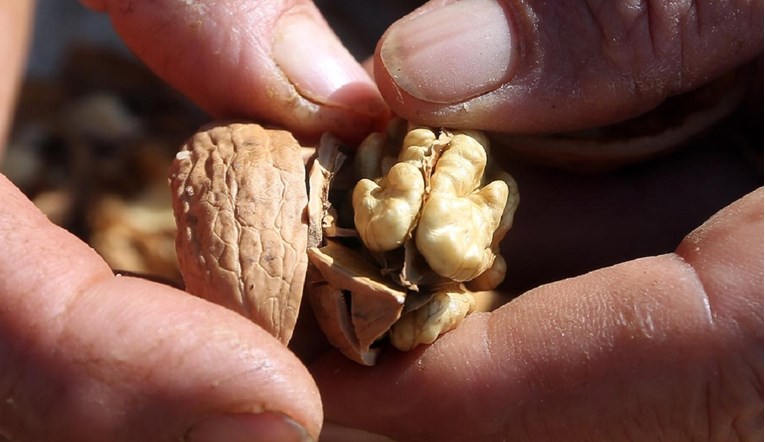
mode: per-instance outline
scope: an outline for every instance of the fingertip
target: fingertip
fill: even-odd
[[[389,119],[389,110],[372,78],[344,46],[312,4],[302,7],[296,7],[280,15],[274,26],[271,49],[274,62],[280,72],[280,76],[303,102],[307,112],[295,108],[293,102],[277,103],[279,118],[302,138],[317,139],[324,132],[328,131],[350,142],[359,142],[370,132],[382,130]]]
[[[378,52],[381,65],[398,87],[413,97],[424,102],[444,104],[462,103],[472,98],[492,91],[511,79],[518,60],[517,34],[512,16],[506,13],[505,8],[497,0],[465,0],[458,2],[443,2],[437,6],[422,8],[393,24],[381,39]]]
[[[271,48],[275,62],[296,89],[300,95],[313,102],[332,107],[341,107],[375,119],[387,109],[373,82],[367,73],[348,51],[324,21],[313,8],[295,8],[295,11],[287,11],[278,18],[273,31],[273,43]]]
[[[388,110],[374,83],[333,33],[313,3],[307,0],[291,2],[250,2],[243,0],[223,0],[213,4],[201,2],[156,2],[137,0],[128,8],[107,7],[115,27],[131,49],[156,73],[215,117],[254,119],[282,126],[302,137],[315,138],[323,132],[330,131],[343,138],[359,140],[367,133],[382,126],[387,118]]]
[[[467,0],[463,1],[432,1],[391,26],[382,38],[376,52],[375,78],[383,95],[395,113],[418,124],[487,130],[512,133],[553,133],[574,131],[622,122],[652,110],[670,96],[684,93],[702,86],[756,57],[762,50],[761,2],[755,15],[743,4],[719,3],[703,8],[684,8],[672,3],[662,4],[649,14],[642,8],[624,8],[616,2],[593,11],[585,0],[555,6],[541,1],[519,3],[503,0]]]
[[[266,331],[234,312],[167,286],[131,277],[115,277],[92,288],[69,313],[69,322],[83,325],[71,327],[70,338],[61,340],[65,345],[87,342],[93,355],[104,360],[89,365],[88,370],[107,378],[113,375],[127,380],[116,388],[118,398],[123,396],[138,401],[156,397],[155,401],[134,412],[142,424],[134,433],[175,431],[184,424],[196,430],[199,438],[221,436],[216,440],[238,440],[234,436],[244,436],[257,427],[266,440],[310,440],[318,436],[323,418],[321,401],[316,384],[297,357]],[[120,362],[122,371],[110,369],[115,362]],[[123,302],[127,293],[130,302]]]

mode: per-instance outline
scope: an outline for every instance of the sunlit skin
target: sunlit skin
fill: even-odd
[[[763,198],[760,175],[744,160],[725,151],[693,148],[620,174],[583,176],[537,167],[508,166],[519,183],[521,202],[514,227],[508,236],[508,290],[526,292],[494,312],[476,314],[432,345],[406,353],[388,351],[374,368],[361,367],[333,351],[302,361],[261,329],[236,314],[169,287],[135,278],[117,277],[91,248],[50,222],[4,177],[0,182],[0,437],[12,440],[243,440],[254,435],[288,441],[285,435],[318,437],[321,426],[359,429],[399,440],[584,440],[757,440],[762,438],[763,284]],[[657,61],[668,77],[684,81],[644,93],[608,87],[610,75],[631,75],[634,70],[587,70],[590,93],[549,115],[530,101],[536,87],[552,93],[545,83],[502,89],[458,115],[408,95],[382,66],[378,47],[375,81],[358,79],[355,68],[341,69],[353,84],[328,98],[319,94],[338,85],[332,81],[292,85],[272,60],[297,68],[268,50],[279,16],[303,13],[322,34],[330,31],[311,4],[303,1],[212,1],[88,0],[86,5],[109,14],[118,32],[135,53],[173,87],[179,89],[217,117],[235,114],[284,125],[310,136],[331,128],[350,138],[381,123],[380,96],[399,114],[423,117],[419,123],[469,125],[480,115],[492,115],[502,131],[581,126],[608,122],[608,116],[643,111],[671,93],[699,86],[705,79],[750,60],[762,52],[762,2],[694,2],[709,21],[735,8],[737,20],[721,21],[714,30],[662,35],[675,12],[651,8],[652,40],[689,49],[680,74],[666,58]],[[0,1],[0,134],[6,135],[27,47],[32,7],[29,1]],[[571,21],[563,23],[557,45],[582,45],[569,49],[551,46],[555,20],[566,20],[565,10],[553,15],[541,2],[529,1],[539,24],[515,29],[538,58],[545,52],[576,55],[584,48],[602,47],[597,27],[577,35]],[[574,82],[573,58],[548,66],[542,80]],[[612,108],[584,115],[576,110],[602,95]],[[579,262],[606,255],[614,266],[582,269]],[[579,237],[593,239],[575,255],[582,259],[566,258]],[[632,57],[648,52],[634,33]],[[209,22],[192,27],[199,14],[202,7]],[[440,0],[417,13],[452,2]],[[258,75],[242,75],[240,64]],[[225,79],[212,88],[209,78]],[[372,103],[358,113],[358,102]],[[528,10],[511,10],[528,19]],[[355,124],[339,123],[336,117],[347,118]]]

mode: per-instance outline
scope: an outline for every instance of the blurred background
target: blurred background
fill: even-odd
[[[113,30],[106,16],[89,11],[76,0],[37,0],[35,33],[28,73],[33,76],[55,75],[72,44],[86,43],[109,48],[123,55],[129,53]],[[361,60],[371,55],[378,39],[391,23],[424,2],[415,0],[317,0],[313,2],[324,12],[325,16],[350,51]]]

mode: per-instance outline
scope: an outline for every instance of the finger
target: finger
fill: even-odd
[[[131,49],[161,77],[215,116],[263,119],[283,126],[299,135],[315,137],[326,130],[347,138],[357,140],[382,124],[388,112],[374,83],[332,32],[312,2],[305,0],[268,1],[228,0],[214,2],[87,0],[85,4],[109,14],[116,29]]]
[[[711,0],[688,2],[593,2],[584,0],[564,3],[539,1],[521,2],[490,0],[434,0],[391,26],[377,46],[375,74],[382,93],[395,113],[418,123],[436,126],[466,127],[508,132],[552,132],[591,127],[619,121],[651,109],[667,97],[699,86],[762,52],[762,1],[739,1],[719,2]]]
[[[131,440],[238,440],[256,435],[264,440],[301,440],[316,436],[323,417],[317,389],[308,372],[290,352],[265,332],[237,314],[169,287],[130,277],[117,277],[93,251],[71,235],[53,225],[4,178],[0,177],[0,395],[0,434],[12,440],[126,441]]]
[[[34,2],[27,0],[0,3],[0,29],[3,29],[3,35],[0,39],[0,58],[3,62],[0,70],[2,81],[0,81],[0,159],[5,147],[5,142],[10,123],[23,66],[26,58],[27,43],[29,35]]]
[[[754,440],[762,437],[762,373],[763,195],[762,188],[725,209],[686,238],[676,253],[635,260],[534,289],[491,314],[474,315],[430,346],[413,353],[391,355],[372,371],[333,356],[321,360],[312,368],[323,397],[327,419],[341,425],[382,434],[398,440],[614,440],[709,440],[735,438]]]

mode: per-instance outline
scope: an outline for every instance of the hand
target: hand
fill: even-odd
[[[763,192],[760,188],[720,212],[683,239],[691,218],[715,211],[702,200],[714,189],[735,198],[762,183],[760,177],[730,155],[699,143],[681,154],[621,173],[578,176],[509,163],[521,190],[521,205],[505,246],[510,267],[507,286],[521,289],[597,268],[598,259],[623,263],[535,288],[490,314],[476,314],[432,345],[407,354],[387,354],[372,371],[331,354],[310,366],[321,391],[327,420],[345,428],[324,427],[342,434],[357,429],[355,440],[383,435],[399,440],[756,440],[762,437]],[[609,123],[648,110],[669,95],[691,89],[762,51],[762,1],[739,5],[697,1],[689,11],[673,10],[679,3],[643,2],[641,11],[622,2],[501,2],[481,1],[434,1],[392,26],[377,46],[375,78],[395,113],[428,125],[484,128],[499,131],[560,131]],[[754,44],[730,51],[731,43],[746,40]],[[661,254],[638,259],[639,253]]]
[[[680,434],[686,427],[736,430],[747,436],[752,414],[761,413],[761,397],[762,369],[761,365],[762,252],[752,245],[761,244],[761,194],[739,202],[695,237],[696,243],[669,255],[635,261],[532,291],[492,315],[479,315],[431,347],[412,354],[392,356],[377,370],[366,372],[331,355],[313,366],[331,422],[405,439],[422,438],[441,431],[458,439],[463,435],[522,437],[542,430],[551,438],[602,429],[606,440],[614,429],[633,430],[622,423],[644,423],[642,412],[652,413],[644,434]],[[3,434],[28,439],[74,438],[79,440],[177,438],[212,414],[224,417],[206,427],[228,432],[224,439],[233,441],[235,432],[266,427],[285,414],[315,437],[322,418],[313,382],[293,357],[257,328],[228,312],[170,289],[134,279],[110,277],[109,269],[86,247],[50,224],[6,181],[2,181],[0,221],[4,252],[0,260],[0,354],[5,362],[0,377],[6,404],[0,413]],[[308,135],[331,129],[352,139],[380,123],[379,98],[348,57],[334,43],[323,46],[346,74],[344,80],[318,69],[306,84],[290,71],[290,60],[275,63],[268,48],[283,12],[278,6],[263,5],[232,15],[233,0],[211,9],[201,2],[90,2],[107,11],[132,49],[167,80],[216,115],[238,114],[267,119]],[[254,418],[228,419],[229,414],[266,409],[277,413]],[[733,257],[742,264],[741,274],[716,271]],[[710,323],[698,281],[703,282],[715,315]],[[304,2],[293,8],[313,19],[319,16]],[[382,86],[394,108],[399,92]],[[679,407],[651,409],[671,399]],[[694,418],[710,418],[709,425],[696,426]],[[687,355],[679,364],[671,357],[679,353]],[[454,411],[464,412],[465,419],[453,419]],[[200,64],[198,60],[215,59],[220,63]],[[246,29],[252,38],[236,38]],[[209,78],[225,78],[211,87]],[[397,400],[392,410],[384,399]],[[492,345],[476,349],[475,341]],[[578,392],[588,395],[582,405]],[[718,236],[719,228],[733,233]],[[458,427],[469,420],[474,426]]]
[[[430,2],[392,26],[381,39],[375,55],[375,77],[383,95],[394,112],[404,118],[432,126],[466,127],[505,132],[554,132],[593,127],[622,120],[650,110],[669,96],[694,89],[762,53],[762,1],[749,1],[679,3],[675,2],[583,1],[565,2],[473,0],[464,1],[440,0]]]
[[[117,277],[95,252],[72,235],[51,224],[5,177],[0,176],[0,440],[27,441],[232,441],[257,439],[277,441],[317,439],[322,420],[322,408],[317,388],[307,370],[295,356],[271,336],[241,316],[169,287],[130,277]],[[0,69],[0,133],[10,118],[12,96],[22,65],[32,2],[0,3],[0,22],[4,30],[0,38],[0,55],[4,61]]]
[[[105,0],[82,0],[86,5],[108,13],[116,29],[130,48],[162,78],[192,99],[204,109],[218,118],[243,117],[279,124],[302,138],[316,138],[326,130],[350,140],[359,140],[375,129],[380,129],[387,119],[388,110],[373,81],[337,39],[312,2],[306,0],[290,1],[215,1],[162,2]]]

